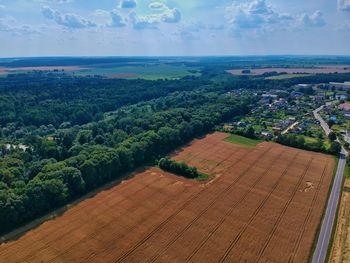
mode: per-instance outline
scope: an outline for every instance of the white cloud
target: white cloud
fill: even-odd
[[[160,10],[166,9],[167,7],[164,3],[158,2],[153,2],[149,4],[149,8],[151,9]]]
[[[143,16],[139,16],[134,12],[133,11],[130,15],[130,20],[133,25],[134,29],[140,30],[147,29],[157,29],[159,24],[162,23],[178,23],[181,21],[182,17],[181,11],[179,9],[175,8],[172,9],[165,5],[158,2],[152,2],[149,7],[150,9],[154,9],[162,12],[158,12],[154,14],[145,15]]]
[[[136,0],[121,0],[120,4],[120,8],[130,9],[135,8],[136,8],[137,4]]]
[[[318,10],[319,11],[316,11],[312,14],[310,15],[306,14],[302,14],[300,18],[301,26],[308,27],[321,27],[326,25],[322,12]]]
[[[292,15],[291,14],[278,12],[274,7],[265,0],[255,0],[251,1],[243,0],[239,1],[235,0],[233,4],[226,9],[227,17],[229,21],[229,26],[231,31],[234,35],[239,36],[245,33],[252,35],[251,33],[259,34],[273,31],[295,29],[302,29],[314,27],[323,27],[326,23],[320,11],[316,11],[312,14]]]
[[[161,17],[161,20],[166,23],[177,23],[181,21],[182,16],[180,10],[176,8],[172,9],[167,8],[164,12]]]
[[[141,16],[137,16],[135,12],[132,12],[130,15],[130,19],[133,25],[134,29],[140,30],[147,29],[157,29],[160,22],[159,15],[151,15]]]
[[[26,24],[20,25],[18,25],[16,19],[15,19],[12,17],[6,17],[4,18],[0,18],[0,32],[7,32],[13,35],[23,35],[27,36],[29,34],[39,33],[40,32],[31,26]]]
[[[47,19],[54,20],[57,24],[70,28],[82,28],[93,27],[97,25],[93,22],[88,20],[76,14],[72,13],[62,13],[49,7],[46,6],[42,8],[42,13]]]
[[[350,0],[338,0],[338,6],[339,10],[346,11],[350,11]]]
[[[103,9],[98,9],[96,10],[89,15],[91,16],[89,16],[95,23],[104,25],[111,24],[111,16],[110,11],[102,10]]]
[[[64,4],[73,2],[75,0],[34,0],[34,2],[44,3],[51,4]]]
[[[111,26],[116,27],[124,27],[126,24],[123,17],[121,16],[117,10],[113,10],[110,12],[111,20],[112,18]]]

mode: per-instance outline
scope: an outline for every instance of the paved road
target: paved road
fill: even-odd
[[[323,119],[320,115],[319,112],[325,107],[323,106],[319,107],[321,108],[316,109],[313,113],[315,118],[319,121],[321,126],[325,132],[327,136],[328,136],[331,131],[328,125]]]
[[[341,192],[344,173],[346,163],[346,159],[347,153],[343,147],[341,151],[337,171],[328,201],[326,211],[322,223],[316,247],[313,256],[312,263],[325,263],[326,258],[334,224],[335,224],[335,220],[336,214]],[[332,131],[329,129],[328,125],[322,118],[319,114],[319,111],[324,107],[320,107],[320,108],[314,111],[315,118],[319,120],[322,127],[327,135]]]
[[[281,133],[282,135],[286,134],[296,126],[300,123],[298,122],[296,122],[291,125],[285,130]]]

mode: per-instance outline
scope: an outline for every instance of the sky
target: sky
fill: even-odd
[[[39,56],[193,56],[264,55],[350,55],[350,0],[200,0],[0,0],[0,57]]]

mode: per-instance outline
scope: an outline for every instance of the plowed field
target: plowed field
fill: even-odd
[[[16,240],[0,246],[0,262],[177,262],[307,262],[319,222],[323,211],[335,164],[333,158],[325,155],[298,150],[270,143],[263,143],[253,148],[246,148],[223,141],[228,135],[221,133],[215,133],[193,143],[189,146],[174,154],[173,158],[198,167],[203,172],[213,175],[214,179],[208,182],[202,183],[187,180],[164,172],[156,168],[150,169],[116,186],[78,204],[56,219],[46,222]]]

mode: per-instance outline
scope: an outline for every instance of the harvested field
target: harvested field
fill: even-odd
[[[174,159],[184,161],[190,165],[197,166],[201,172],[214,175],[214,180],[202,183],[192,181],[166,173],[156,168],[152,168],[123,183],[82,202],[70,209],[62,216],[47,222],[16,240],[0,246],[0,258],[5,262],[255,262],[307,262],[308,258],[324,207],[333,172],[335,162],[332,157],[316,153],[307,152],[270,143],[262,143],[253,148],[248,148],[223,141],[229,135],[222,133],[215,133],[194,142],[173,155]]]
[[[27,67],[9,68],[0,68],[0,73],[5,74],[16,72],[20,72],[37,71],[50,71],[57,70],[62,71],[62,70],[70,72],[84,69],[78,66],[40,66],[38,67]]]
[[[349,211],[350,203],[350,179],[345,180],[345,186],[343,192],[340,205],[337,225],[332,251],[329,262],[334,263],[350,262],[350,209]]]
[[[311,68],[268,68],[254,69],[250,69],[252,73],[246,74],[242,73],[242,69],[228,70],[227,72],[232,74],[233,75],[261,75],[265,73],[275,72],[279,73],[296,74],[316,74],[337,73],[350,73],[350,66],[330,66],[326,65],[328,66],[322,66]]]

